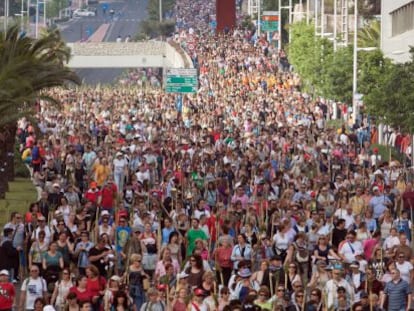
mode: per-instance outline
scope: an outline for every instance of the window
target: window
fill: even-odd
[[[414,29],[414,1],[410,1],[412,2],[406,4],[395,10],[390,13],[392,21],[392,36],[396,36],[410,30]]]

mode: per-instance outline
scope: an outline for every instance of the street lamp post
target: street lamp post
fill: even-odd
[[[354,36],[353,57],[353,68],[352,101],[352,116],[354,125],[357,121],[357,119],[359,112],[358,105],[356,97],[357,91],[357,53],[358,49],[357,42],[358,34],[357,36],[358,28],[358,0],[354,0]]]
[[[9,0],[4,0],[4,33],[7,34],[8,23],[9,11]]]
[[[163,19],[162,12],[162,0],[159,0],[159,19],[161,23]]]
[[[38,36],[38,32],[39,16],[39,0],[36,0],[36,8],[35,25],[35,37],[37,40]]]
[[[257,33],[258,37],[260,36],[261,32],[261,0],[258,0],[257,5]]]
[[[292,15],[291,8],[292,2],[293,1],[289,0],[289,6],[282,6],[281,0],[278,1],[279,13],[279,42],[278,49],[281,50],[282,48],[282,9],[288,9],[289,11],[289,23],[291,23],[291,19]],[[291,33],[289,29],[289,43],[290,41]]]

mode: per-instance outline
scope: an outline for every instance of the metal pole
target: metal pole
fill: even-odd
[[[306,23],[309,24],[310,18],[309,13],[310,15],[310,0],[307,0],[306,3],[306,12],[307,10],[306,17]]]
[[[293,11],[292,8],[292,0],[289,0],[289,37],[288,35],[289,39],[289,44],[291,41],[291,32],[290,28],[292,24]]]
[[[4,26],[5,30],[4,30],[6,35],[7,34],[8,26],[9,10],[9,0],[5,0],[5,6],[4,8],[5,12],[4,16],[5,14],[5,21]]]
[[[333,44],[334,52],[336,52],[337,48],[337,0],[334,0],[334,19],[333,36],[334,36],[333,40]]]
[[[325,33],[324,17],[325,9],[324,0],[322,0],[321,3],[321,36],[323,37]]]
[[[39,0],[36,0],[36,9],[35,26],[35,37],[37,40],[38,36],[38,31],[39,15]]]
[[[314,0],[315,21],[315,36],[317,35],[318,31],[318,0]]]
[[[159,19],[161,23],[163,19],[162,12],[162,0],[159,0]]]
[[[352,103],[353,107],[352,112],[353,123],[355,124],[357,120],[358,113],[358,109],[356,100],[357,86],[357,42],[358,20],[358,1],[356,0],[354,2],[354,36],[353,57],[353,80]]]
[[[24,0],[21,0],[21,30],[23,33],[24,27]]]
[[[279,39],[278,48],[280,52],[282,48],[282,24],[282,9],[281,0],[278,1],[279,11]]]
[[[44,7],[43,6],[44,13],[44,25],[45,29],[47,25],[46,24],[46,0],[43,1],[43,5]],[[60,13],[59,14],[60,16]]]
[[[30,1],[32,0],[27,0],[27,6],[26,10],[27,16],[27,33],[29,36],[30,30],[31,32],[30,25]]]
[[[261,0],[256,0],[258,1],[257,4],[257,33],[258,37],[260,36],[261,32]]]

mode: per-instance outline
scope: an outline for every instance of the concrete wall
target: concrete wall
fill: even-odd
[[[97,42],[73,43],[67,44],[71,49],[72,56],[68,66],[74,68],[125,68],[144,67],[183,68],[188,67],[188,55],[183,51],[179,51],[166,42],[158,41],[148,41],[146,42],[130,42],[126,43],[106,42],[95,43]]]
[[[381,48],[385,55],[385,56],[390,58],[396,62],[405,62],[410,60],[409,50],[409,46],[414,46],[414,30],[408,31],[394,37],[392,37],[392,19],[390,13],[395,10],[406,4],[411,2],[413,0],[383,0],[381,9],[382,15],[382,29]]]

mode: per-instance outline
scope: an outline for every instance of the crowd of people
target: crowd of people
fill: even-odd
[[[28,167],[39,197],[24,214],[13,212],[3,231],[4,235],[1,243],[0,310],[75,310],[208,311],[239,310],[338,311],[411,310],[411,289],[413,284],[412,217],[414,191],[399,161],[382,161],[377,148],[372,148],[372,131],[365,122],[351,129],[345,124],[338,129],[325,125],[333,112],[330,106],[301,92],[300,78],[288,70],[286,56],[253,31],[241,28],[216,36],[209,30],[209,18],[214,12],[214,1],[177,0],[175,11],[180,28],[174,41],[196,40],[195,50],[189,52],[199,73],[199,92],[189,95],[167,94],[158,89],[129,86],[53,90],[48,94],[62,100],[60,109],[40,101],[37,126],[24,118],[18,124],[22,158]]]

